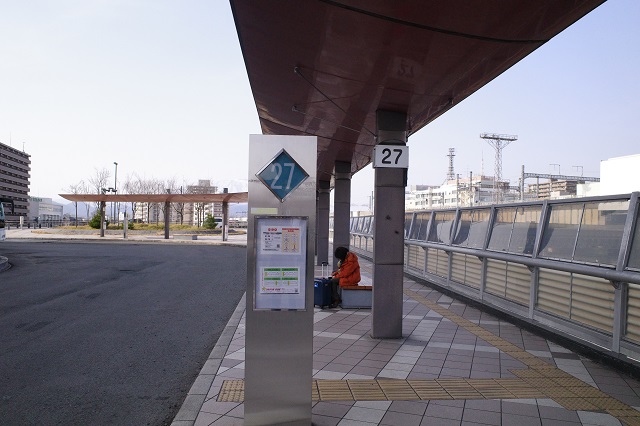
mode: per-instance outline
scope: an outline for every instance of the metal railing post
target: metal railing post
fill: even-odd
[[[612,338],[612,346],[611,350],[616,353],[620,353],[620,344],[626,332],[626,323],[628,299],[628,283],[619,281],[615,287]],[[628,263],[633,240],[634,226],[637,223],[639,192],[633,192],[629,201],[629,208],[624,226],[620,250],[616,267],[616,271],[623,271]]]

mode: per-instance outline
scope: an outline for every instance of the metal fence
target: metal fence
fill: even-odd
[[[437,284],[458,293],[589,345],[598,350],[640,359],[640,225],[636,226],[638,219],[639,192],[624,195],[566,200],[560,200],[406,213],[404,224],[405,242],[405,272]],[[351,217],[351,248],[364,253],[373,253],[373,216]]]
[[[41,220],[37,221],[33,220],[24,220],[22,225],[19,220],[7,220],[6,223],[8,229],[17,229],[21,227],[24,229],[49,228],[53,228],[63,226],[76,226],[76,221],[69,219],[62,219],[60,220]],[[88,224],[88,220],[82,219],[77,222],[77,226],[84,226]]]

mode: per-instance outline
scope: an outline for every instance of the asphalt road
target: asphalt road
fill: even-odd
[[[0,423],[4,425],[159,425],[170,424],[245,290],[246,282],[246,248],[207,245],[130,243],[118,242],[6,242],[0,243],[0,255],[8,257],[13,268],[0,273]]]

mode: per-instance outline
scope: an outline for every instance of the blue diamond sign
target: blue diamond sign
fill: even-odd
[[[302,184],[309,176],[303,168],[283,149],[260,171],[256,175],[271,191],[282,203],[287,196]]]

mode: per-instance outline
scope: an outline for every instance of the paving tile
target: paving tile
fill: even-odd
[[[423,416],[429,403],[426,401],[393,401],[387,410],[390,411],[411,414]]]
[[[348,412],[351,407],[346,405],[329,402],[324,402],[320,401],[314,406],[312,410],[312,414],[324,416],[341,418]]]
[[[474,409],[487,411],[500,412],[501,410],[501,400],[467,400],[464,407],[466,411],[466,409]]]
[[[479,424],[492,425],[501,425],[501,416],[500,412],[488,411],[472,409],[466,409],[465,407],[463,414],[462,422],[474,422]]]
[[[382,425],[388,425],[395,426],[399,425],[406,426],[419,426],[422,421],[422,416],[411,414],[405,413],[401,413],[388,411],[384,416],[379,424]]]
[[[335,426],[339,424],[339,422],[343,419],[334,417],[312,414],[312,424],[315,426]]]
[[[539,417],[533,417],[520,415],[509,413],[502,413],[501,420],[503,425],[533,426],[541,426],[542,423]]]
[[[342,417],[346,420],[353,420],[360,421],[378,424],[381,420],[387,411],[381,410],[369,408],[361,407],[356,407],[354,406]]]
[[[578,415],[575,411],[570,411],[563,408],[547,407],[539,404],[538,408],[541,418],[545,419],[549,419],[562,421],[573,422],[580,422],[580,419]]]
[[[375,423],[360,421],[348,419],[343,419],[337,424],[340,426],[366,426],[377,425],[377,423]]]
[[[436,425],[441,426],[460,426],[460,420],[438,418],[438,419],[424,417],[420,426],[432,426]]]
[[[587,425],[608,426],[619,426],[622,424],[618,420],[609,414],[593,412],[582,411],[578,411],[577,413],[583,425]]]
[[[553,419],[549,419],[541,418],[540,420],[542,426],[573,426],[582,425],[582,423],[578,421],[579,422],[572,422]]]
[[[462,406],[450,406],[430,403],[427,408],[425,414],[426,417],[433,418],[454,420],[461,421],[463,413],[464,410]]]
[[[514,414],[531,417],[540,418],[540,413],[537,404],[527,404],[516,402],[504,401],[503,399],[501,406],[501,410],[503,414]]]

